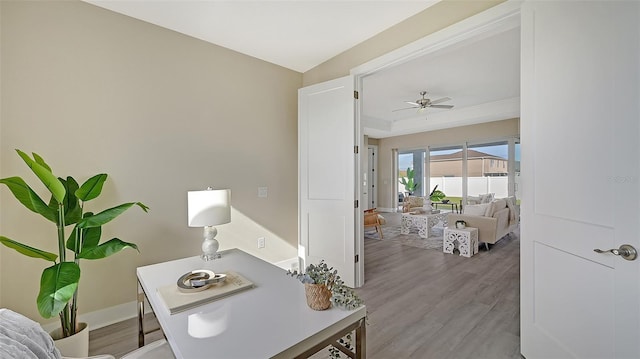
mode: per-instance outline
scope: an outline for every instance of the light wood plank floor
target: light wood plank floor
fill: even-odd
[[[512,234],[493,245],[487,252],[482,245],[479,253],[471,258],[405,246],[393,241],[365,240],[365,285],[357,290],[365,301],[368,311],[367,342],[367,357],[373,359],[410,358],[521,358],[519,340],[519,236]],[[90,335],[90,354],[110,353],[118,357],[137,347],[136,320],[132,319],[93,331]],[[152,316],[146,316],[150,326],[158,326]],[[147,337],[151,341],[162,336],[157,332]],[[327,354],[321,354],[313,357],[322,358]]]

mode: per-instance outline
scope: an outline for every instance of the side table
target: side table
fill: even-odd
[[[443,252],[453,254],[456,247],[457,247],[461,256],[470,257],[477,253],[478,253],[478,228],[468,227],[461,229],[448,227],[444,229],[443,244]]]

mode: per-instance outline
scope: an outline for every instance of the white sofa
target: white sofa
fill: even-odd
[[[488,250],[488,244],[494,244],[515,229],[518,223],[519,217],[518,209],[515,203],[515,198],[509,197],[510,198],[495,199],[489,203],[470,205],[464,206],[464,213],[460,214],[452,213],[448,214],[448,226],[454,228],[456,221],[461,220],[465,222],[467,227],[478,228],[478,238],[479,242],[483,242]]]

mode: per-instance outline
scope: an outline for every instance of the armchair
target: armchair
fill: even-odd
[[[405,198],[403,204],[403,212],[410,212],[415,211],[423,213],[424,212],[431,212],[431,201],[427,197],[409,196]]]
[[[55,346],[54,342],[50,335],[36,322],[20,314],[5,308],[0,308],[0,358],[75,359],[80,359],[82,358],[76,358],[62,357],[59,351]],[[122,357],[124,359],[174,359],[173,353],[165,339],[148,344]],[[92,356],[84,359],[115,359],[111,354]]]
[[[384,217],[383,217],[376,211],[376,207],[372,209],[364,210],[364,227],[365,229],[369,227],[375,227],[376,231],[378,234],[380,239],[383,239],[383,234],[382,230],[381,225],[385,223]]]

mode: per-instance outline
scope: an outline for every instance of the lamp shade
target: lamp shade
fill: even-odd
[[[210,189],[199,191],[188,191],[188,227],[200,227],[213,226],[228,223],[230,222],[230,197],[231,193],[229,189]]]

